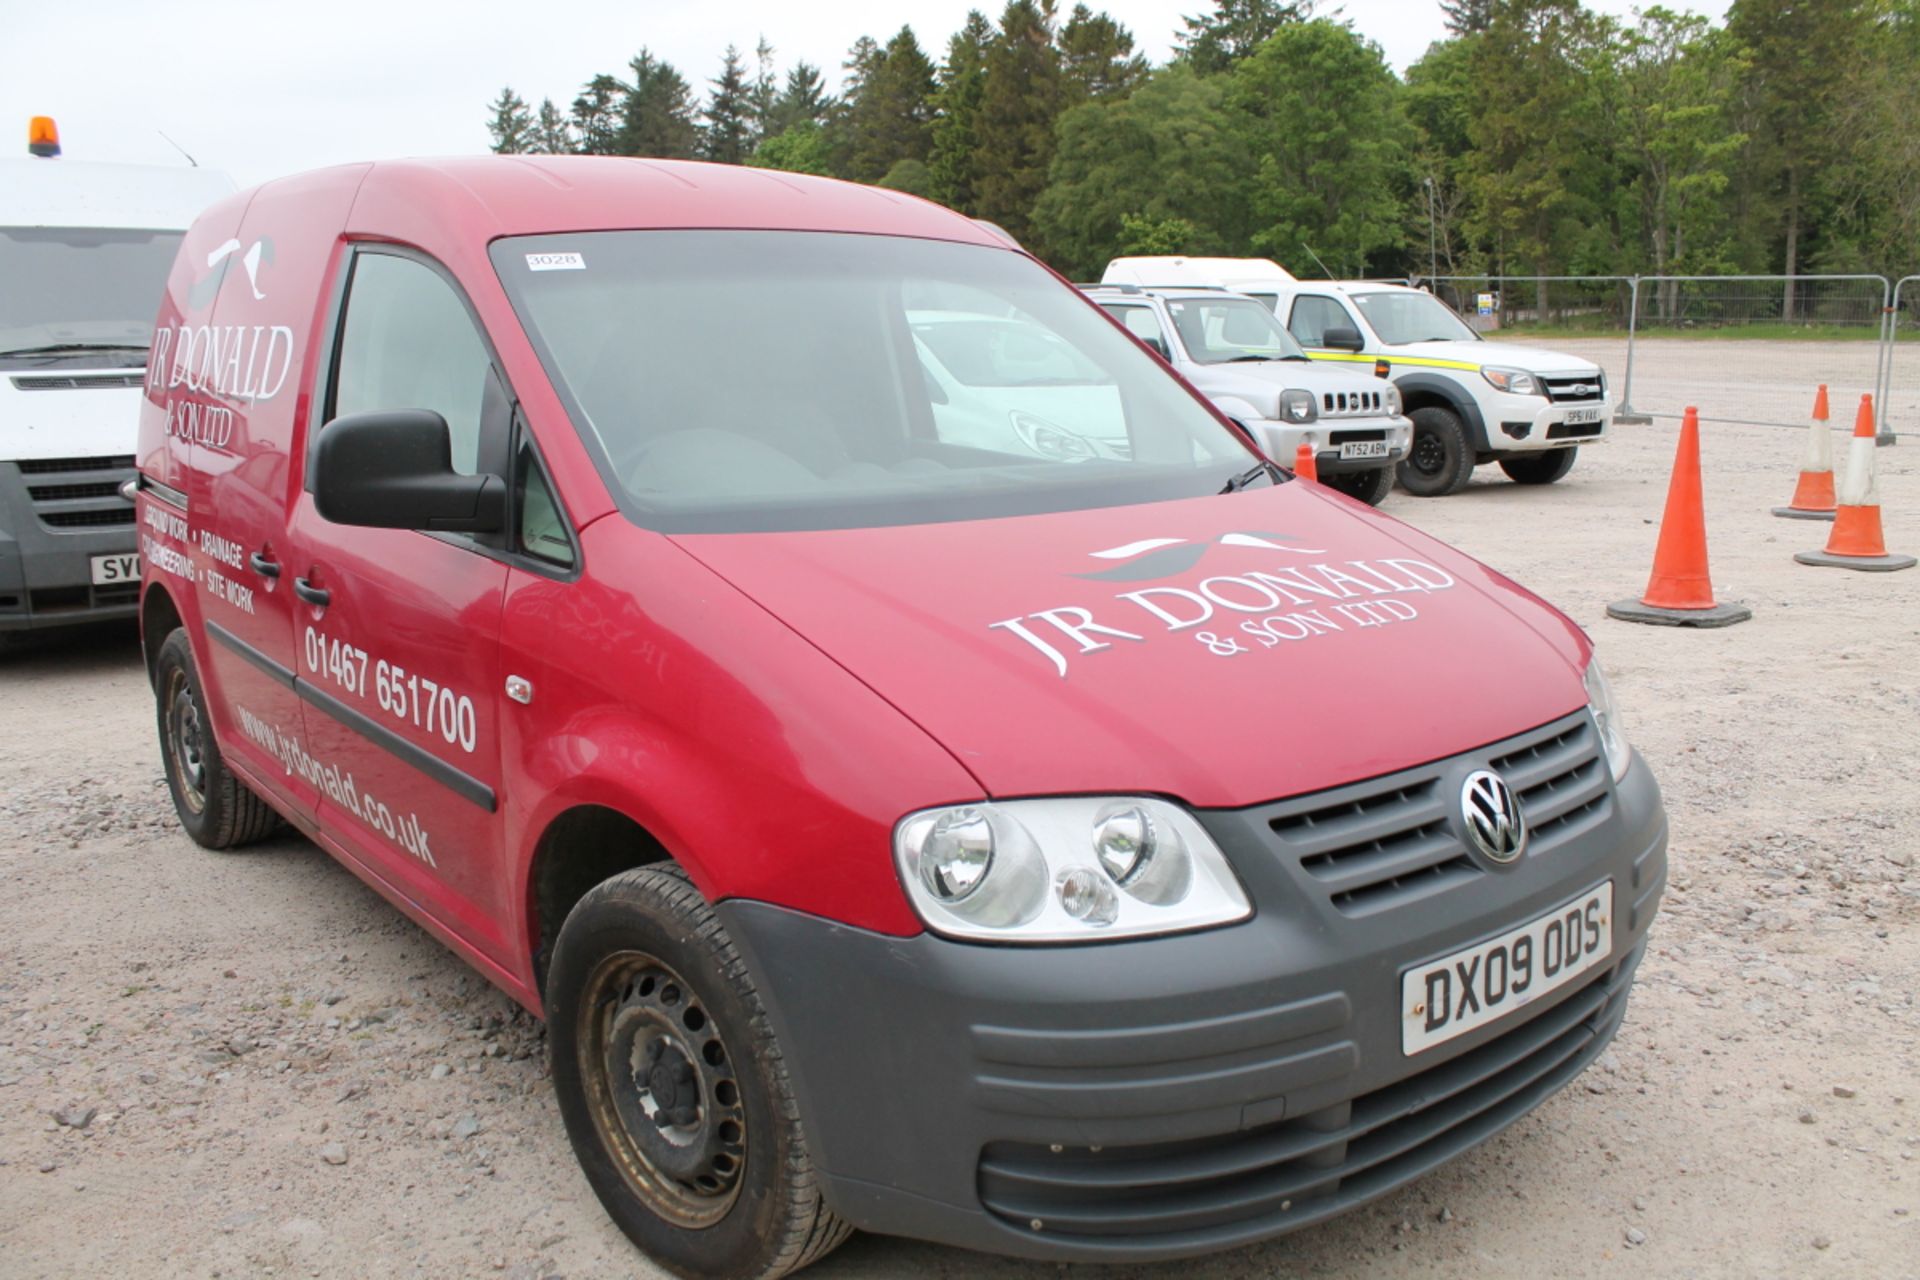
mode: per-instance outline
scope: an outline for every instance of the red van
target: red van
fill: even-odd
[[[353,165],[270,183],[213,207],[185,238],[159,316],[139,443],[144,635],[168,780],[186,832],[215,849],[295,826],[548,1024],[555,1092],[588,1181],[618,1225],[658,1262],[690,1276],[773,1277],[822,1257],[856,1227],[1034,1258],[1133,1261],[1197,1254],[1289,1232],[1387,1192],[1506,1127],[1580,1073],[1614,1035],[1665,877],[1666,818],[1654,779],[1625,742],[1587,637],[1567,618],[1498,574],[1407,526],[1277,468],[1097,307],[990,229],[908,196],[776,172],[638,160],[494,158]],[[1432,654],[1495,648],[1497,678],[1436,679]]]

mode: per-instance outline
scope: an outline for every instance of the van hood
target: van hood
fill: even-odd
[[[1377,354],[1393,363],[1414,358],[1463,363],[1477,370],[1487,366],[1510,366],[1534,373],[1578,375],[1598,373],[1598,366],[1588,360],[1540,348],[1496,342],[1462,340],[1427,342],[1381,347]]]
[[[1540,725],[1585,705],[1582,672],[1590,646],[1573,622],[1487,567],[1373,510],[1301,481],[1231,495],[984,521],[833,531],[675,535],[677,543],[850,671],[945,746],[991,796],[1115,792],[1163,793],[1203,807],[1246,805],[1335,786],[1437,759]],[[1464,680],[1459,671],[1491,660],[1498,675]]]
[[[47,365],[0,370],[0,461],[25,461],[58,458],[88,458],[134,454],[145,368],[95,368],[83,363],[52,362]]]

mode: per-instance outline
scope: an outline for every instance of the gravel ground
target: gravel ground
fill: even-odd
[[[1491,468],[1461,496],[1426,503],[1396,494],[1389,508],[1508,571],[1565,608],[1599,637],[1634,739],[1663,782],[1674,827],[1672,887],[1617,1045],[1586,1076],[1494,1142],[1368,1209],[1277,1242],[1174,1267],[1074,1272],[1190,1279],[1272,1276],[1920,1276],[1920,672],[1920,573],[1870,575],[1796,567],[1789,553],[1820,544],[1827,527],[1769,518],[1790,493],[1799,440],[1780,431],[1711,427],[1704,446],[1716,586],[1757,613],[1746,626],[1699,633],[1610,623],[1603,606],[1644,586],[1675,434],[1667,424],[1623,430],[1548,492],[1506,485]],[[199,851],[177,831],[160,777],[147,689],[127,632],[30,647],[0,672],[0,1276],[597,1276],[654,1275],[609,1225],[575,1169],[545,1078],[542,1029],[324,855],[292,836],[226,856]],[[874,1237],[857,1239],[810,1275],[1050,1277],[1060,1270]],[[1920,448],[1879,451],[1891,544],[1920,552]],[[1498,652],[1453,658],[1464,678],[1497,679]]]

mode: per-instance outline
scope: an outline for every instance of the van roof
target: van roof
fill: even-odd
[[[1102,277],[1103,283],[1134,283],[1149,287],[1204,284],[1231,286],[1292,283],[1295,277],[1270,259],[1163,255],[1114,258],[1108,263]]]
[[[336,178],[342,185],[359,185],[350,222],[372,232],[388,221],[414,223],[422,215],[457,235],[503,236],[619,229],[761,229],[838,231],[922,237],[1007,248],[1009,243],[959,214],[917,197],[820,177],[734,165],[624,157],[477,156],[373,162],[277,181],[310,184]]]
[[[0,226],[89,227],[155,230],[185,230],[206,207],[236,190],[231,179],[217,170],[185,166],[159,166],[81,161],[62,158],[0,158]]]

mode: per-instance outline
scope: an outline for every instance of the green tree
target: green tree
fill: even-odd
[[[706,125],[702,135],[702,156],[711,161],[734,164],[742,163],[751,151],[752,129],[750,91],[737,47],[730,45],[726,48],[720,77],[710,82],[711,90],[704,113]]]
[[[788,70],[783,87],[774,102],[768,127],[770,137],[801,124],[824,125],[833,113],[834,101],[826,92],[820,69],[801,60]]]
[[[628,89],[616,76],[601,74],[593,77],[571,105],[572,128],[578,153],[601,155],[619,154],[620,131]]]
[[[1253,158],[1253,247],[1299,269],[1314,255],[1360,274],[1377,254],[1397,248],[1404,240],[1403,212],[1397,192],[1405,182],[1408,133],[1396,102],[1397,83],[1378,46],[1332,20],[1318,19],[1284,27],[1232,71],[1227,98]]]
[[[1009,0],[997,31],[985,50],[985,76],[975,122],[976,152],[975,205],[977,214],[994,222],[1025,243],[1034,201],[1047,183],[1054,145],[1054,125],[1063,104],[1062,73],[1047,10],[1034,0]]]
[[[928,160],[933,199],[970,215],[976,211],[976,190],[980,160],[977,135],[977,119],[986,81],[986,49],[994,33],[984,13],[973,9],[962,29],[950,38],[947,55],[939,74],[934,100],[935,117],[930,129],[931,153]]]
[[[1129,213],[1121,215],[1121,230],[1117,248],[1119,254],[1129,256],[1160,256],[1194,253],[1199,231],[1192,222],[1176,215],[1141,215]]]
[[[530,151],[533,139],[534,122],[526,104],[513,89],[507,86],[489,106],[493,116],[488,125],[492,150],[498,154],[519,154]]]
[[[1132,33],[1104,12],[1095,14],[1083,3],[1078,3],[1061,29],[1058,37],[1066,102],[1070,104],[1095,99],[1123,96],[1133,91],[1144,79],[1149,68],[1145,58],[1135,53]]]
[[[774,50],[763,34],[758,41],[755,52],[757,71],[748,95],[749,103],[748,112],[750,123],[749,152],[774,131],[773,124],[776,107],[780,97],[779,85],[774,68]]]
[[[846,124],[850,137],[847,165],[848,176],[862,182],[876,182],[899,161],[908,159],[924,161],[930,149],[931,100],[935,91],[934,67],[921,49],[910,27],[905,26],[860,69],[860,74],[846,101]]]
[[[1216,0],[1213,12],[1183,17],[1184,32],[1176,36],[1179,57],[1204,75],[1222,72],[1250,54],[1285,25],[1307,21],[1312,15],[1315,0],[1294,0],[1288,4],[1277,0]]]
[[[1121,252],[1138,251],[1148,235],[1180,238],[1179,252],[1243,253],[1247,240],[1251,166],[1243,135],[1226,109],[1227,82],[1224,77],[1201,77],[1188,65],[1176,64],[1153,73],[1129,98],[1081,104],[1062,115],[1048,184],[1033,208],[1032,227],[1037,244],[1065,271],[1079,278],[1096,277],[1108,259]]]
[[[560,155],[572,153],[576,146],[568,123],[551,98],[544,98],[534,125],[529,149],[534,153],[546,155]]]
[[[881,187],[923,197],[930,197],[932,186],[931,172],[925,162],[916,158],[903,158],[895,163],[876,185]]]
[[[1846,141],[1841,160],[1828,175],[1829,187],[1836,192],[1834,236],[1844,235],[1857,260],[1846,265],[1895,277],[1912,272],[1920,261],[1920,131],[1913,126],[1920,115],[1920,19],[1920,0],[1877,0],[1867,51],[1848,74],[1836,120],[1835,136]],[[1823,260],[1840,266],[1839,252],[1828,252]]]
[[[1400,100],[1402,113],[1412,128],[1410,163],[1413,188],[1405,222],[1412,258],[1420,272],[1435,274],[1460,274],[1468,269],[1470,252],[1465,226],[1470,214],[1469,160],[1472,149],[1470,126],[1480,108],[1480,91],[1472,76],[1473,41],[1469,38],[1435,42],[1421,60],[1408,68]]]
[[[1748,202],[1759,220],[1759,231],[1780,246],[1775,262],[1789,276],[1803,269],[1807,237],[1821,190],[1820,176],[1841,141],[1834,132],[1841,115],[1847,70],[1865,57],[1871,12],[1863,0],[1735,0],[1728,13],[1727,32],[1747,53],[1744,83],[1748,115],[1741,126],[1755,138],[1746,173]],[[1793,319],[1795,299],[1790,285],[1784,291],[1784,317]]]
[[[671,64],[652,56],[645,48],[628,64],[634,78],[627,88],[617,144],[618,154],[667,158],[691,158],[698,153],[700,135],[689,85]]]
[[[1701,258],[1725,223],[1725,194],[1747,138],[1730,127],[1729,117],[1745,63],[1724,31],[1713,30],[1705,18],[1656,6],[1641,13],[1637,26],[1623,32],[1618,44],[1619,102],[1617,141],[1630,166],[1639,224],[1654,275],[1710,270],[1722,264]],[[1670,314],[1676,285],[1662,289],[1662,314]]]
[[[1439,6],[1448,31],[1456,36],[1477,34],[1486,30],[1491,24],[1493,13],[1493,0],[1440,0]]]
[[[827,176],[832,173],[832,147],[824,128],[816,121],[802,120],[763,141],[747,163],[756,167]]]
[[[1486,31],[1474,39],[1468,66],[1481,101],[1469,124],[1470,151],[1464,173],[1471,190],[1477,231],[1497,273],[1558,274],[1572,254],[1568,238],[1579,231],[1583,182],[1603,148],[1595,144],[1589,77],[1593,47],[1605,30],[1576,0],[1493,0],[1494,16]],[[1536,306],[1544,313],[1547,303],[1545,283],[1539,284]]]

